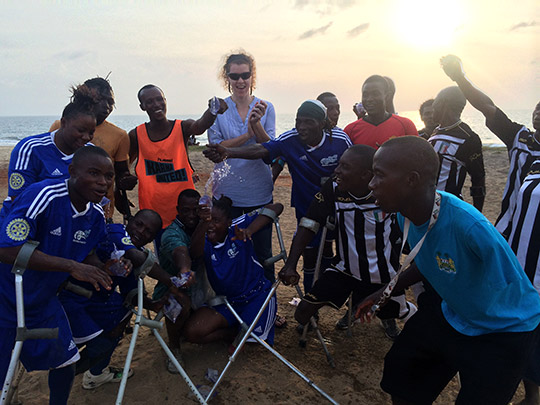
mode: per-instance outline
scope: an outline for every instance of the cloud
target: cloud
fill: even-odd
[[[508,30],[511,31],[515,31],[522,28],[525,28],[537,26],[539,24],[535,21],[531,21],[533,22],[521,22],[513,26]]]
[[[355,37],[363,33],[369,29],[370,23],[363,23],[348,31],[347,34],[350,38]]]
[[[295,0],[294,8],[302,10],[307,6],[314,9],[316,13],[322,16],[331,14],[337,11],[341,10],[346,9],[356,4],[356,0]]]
[[[322,27],[317,28],[309,30],[301,34],[298,38],[300,40],[311,38],[318,35],[323,35],[325,34],[327,29],[333,24],[333,22],[329,22],[328,24]]]

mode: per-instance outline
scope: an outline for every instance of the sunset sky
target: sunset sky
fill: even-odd
[[[278,113],[293,113],[301,102],[324,91],[335,92],[344,110],[360,99],[361,85],[366,76],[377,73],[392,77],[397,85],[396,103],[397,110],[415,110],[423,100],[435,96],[437,91],[452,84],[439,67],[439,57],[452,52],[462,58],[469,77],[504,109],[532,109],[540,99],[540,2],[536,0],[451,0],[447,1],[431,0],[237,1],[200,0],[196,1],[0,1],[0,34],[1,76],[0,115],[58,115],[69,99],[68,87],[96,75],[105,76],[111,71],[110,81],[115,91],[117,108],[114,114],[140,114],[136,94],[139,88],[150,82],[164,89],[170,114],[202,113],[210,96],[227,96],[217,77],[223,54],[240,47],[253,54],[257,63],[258,84],[255,94],[272,102]]]

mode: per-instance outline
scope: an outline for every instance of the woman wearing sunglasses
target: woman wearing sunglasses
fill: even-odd
[[[223,114],[218,116],[214,124],[208,131],[209,142],[213,144],[219,143],[226,147],[234,147],[266,142],[275,137],[275,111],[273,106],[269,101],[264,101],[253,95],[256,82],[256,69],[254,57],[242,50],[224,56],[224,64],[220,70],[219,77],[232,96],[225,99],[229,109]],[[213,185],[213,194],[218,198],[222,195],[226,195],[233,200],[232,216],[237,217],[272,202],[273,186],[270,167],[261,160],[229,159],[225,162],[216,164],[216,169],[221,170],[222,164],[228,164],[231,168],[227,175]],[[271,255],[271,226],[258,233],[254,240],[255,250],[258,258],[261,263]],[[269,266],[265,271],[265,276],[271,281],[275,280],[273,266]]]

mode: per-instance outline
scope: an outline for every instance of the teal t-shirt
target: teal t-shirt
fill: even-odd
[[[534,330],[540,321],[540,297],[525,274],[507,242],[487,219],[471,205],[446,192],[440,192],[442,197],[440,214],[436,223],[429,232],[415,260],[418,268],[442,298],[442,311],[449,324],[460,333],[471,336],[497,332],[521,332]],[[412,249],[427,231],[428,222],[418,227],[411,223],[408,240]],[[399,213],[398,218],[399,224],[403,229],[404,217]]]
[[[191,240],[191,236],[187,233],[183,224],[176,218],[164,231],[161,238],[161,244],[159,252],[159,256],[160,266],[168,273],[172,276],[176,276],[179,270],[177,268],[174,263],[172,255],[173,250],[180,246],[184,246],[189,247]],[[167,286],[160,282],[158,282],[155,287],[152,298],[155,300],[160,299],[168,290]]]

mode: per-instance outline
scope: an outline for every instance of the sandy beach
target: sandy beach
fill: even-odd
[[[334,328],[335,322],[346,312],[325,308],[321,312],[320,327],[337,367],[331,368],[314,334],[309,334],[307,348],[299,348],[293,313],[295,308],[288,303],[296,294],[293,288],[280,285],[278,289],[279,313],[288,319],[288,325],[283,329],[276,329],[275,348],[315,383],[341,404],[391,404],[390,397],[379,388],[384,356],[391,345],[378,322],[354,326],[352,338]],[[219,387],[217,396],[212,400],[212,404],[296,404],[302,403],[311,404],[326,403],[325,399],[292,372],[277,359],[259,345],[252,344],[245,347]],[[193,403],[187,386],[180,376],[169,374],[165,369],[165,356],[154,337],[148,330],[142,330],[139,336],[132,366],[135,375],[128,382],[124,404]],[[196,384],[210,385],[204,376],[208,368],[221,370],[228,360],[227,347],[223,342],[204,346],[185,343],[182,347],[188,374]],[[484,214],[492,222],[496,219],[508,168],[506,149],[484,149],[487,178],[487,192]],[[119,384],[107,384],[91,391],[82,390],[81,383],[82,376],[76,376],[69,404],[114,404]],[[275,184],[274,201],[283,203],[286,208],[280,219],[286,246],[289,247],[296,224],[293,212],[289,206],[291,181],[290,177],[285,170]],[[26,405],[47,403],[48,393],[46,372],[34,372],[23,377],[18,398]],[[213,164],[204,158],[199,148],[190,152],[191,161],[200,178],[197,187],[202,191],[212,169]],[[11,147],[0,147],[0,174],[2,201],[7,191],[7,169]],[[132,335],[127,335],[116,350],[111,364],[122,367]],[[453,380],[435,404],[454,403],[458,384]],[[137,203],[136,190],[129,194],[133,203]],[[516,402],[524,396],[521,387],[515,397]],[[467,184],[464,189],[465,199],[470,202]],[[153,284],[150,279],[146,285],[149,290]],[[278,250],[276,237],[274,248]],[[279,262],[275,269],[282,268]]]

